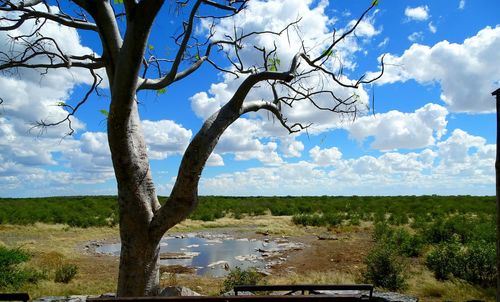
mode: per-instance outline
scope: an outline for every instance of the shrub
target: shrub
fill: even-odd
[[[433,272],[436,279],[441,280],[446,280],[450,278],[451,274],[456,273],[458,264],[457,261],[460,252],[461,246],[455,236],[455,239],[449,242],[445,242],[438,245],[427,255],[425,262],[426,266]]]
[[[457,277],[463,279],[473,284],[484,286],[493,286],[495,285],[497,273],[496,268],[496,255],[495,244],[482,241],[472,243],[463,248],[457,259],[457,265],[455,271],[452,273]]]
[[[373,235],[373,239],[378,242],[384,241],[393,236],[393,229],[390,227],[384,222],[376,222]]]
[[[407,277],[404,273],[406,266],[401,258],[397,256],[396,252],[390,245],[382,244],[377,244],[368,254],[365,260],[366,270],[363,275],[365,281],[371,283],[376,286],[391,290],[395,290],[404,289],[406,286],[406,279]]]
[[[73,264],[64,264],[57,269],[56,268],[54,281],[60,283],[69,283],[76,275],[78,271],[78,269],[77,265]]]
[[[256,268],[251,268],[244,270],[238,267],[235,268],[231,270],[227,276],[223,283],[223,288],[221,292],[222,293],[228,292],[234,288],[234,286],[241,285],[256,285],[263,277],[254,269]]]
[[[406,230],[402,228],[397,228],[392,234],[391,238],[389,239],[389,243],[393,245],[397,251],[399,255],[403,256],[412,257],[417,257],[420,253],[423,246],[423,241],[419,235],[415,234],[411,234]]]
[[[305,226],[320,226],[325,224],[324,220],[322,215],[317,214],[297,214],[292,217],[292,223],[297,224]]]
[[[18,248],[7,248],[0,245],[0,289],[9,288],[17,289],[26,283],[37,283],[41,279],[46,278],[46,274],[35,270],[20,268],[20,264],[30,260],[31,256],[28,252]]]
[[[336,213],[329,213],[323,215],[324,224],[331,226],[336,226],[342,224],[343,220],[343,215]]]
[[[472,284],[479,285],[486,287],[495,285],[497,273],[496,266],[496,258],[495,243],[488,243],[484,241],[478,241],[465,245],[460,245],[456,235],[453,241],[440,244],[426,256],[426,265],[434,274],[437,280],[445,280],[450,278],[451,276],[465,280]]]

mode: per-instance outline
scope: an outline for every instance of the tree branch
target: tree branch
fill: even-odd
[[[81,106],[87,101],[90,95],[93,91],[97,91],[97,87],[99,86],[103,79],[93,71],[95,70],[90,69],[89,71],[93,78],[93,82],[91,86],[84,96],[83,99],[78,102],[76,106],[72,106],[65,103],[61,103],[55,104],[65,109],[69,109],[69,111],[65,118],[56,122],[48,122],[44,120],[37,121],[32,128],[40,128],[42,133],[46,128],[56,126],[66,122],[68,123],[69,132],[65,135],[69,136],[73,134],[74,130],[72,126],[72,122],[71,117],[73,117]]]

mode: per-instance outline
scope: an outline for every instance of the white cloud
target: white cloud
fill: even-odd
[[[376,29],[374,25],[374,19],[373,17],[371,18],[367,18],[361,21],[358,25],[355,31],[356,36],[363,37],[367,37],[369,38],[377,35],[381,33],[382,29]],[[354,26],[357,21],[358,20],[352,20],[348,23],[347,28],[350,28]]]
[[[411,20],[420,21],[424,21],[428,19],[429,17],[429,8],[426,4],[425,6],[410,7],[406,7],[405,12],[404,12],[406,17],[407,17]]]
[[[466,1],[464,0],[460,0],[459,3],[458,9],[459,8],[461,10],[463,10],[465,7]]]
[[[432,47],[415,43],[400,56],[388,54],[384,61],[391,64],[386,66],[386,71],[383,77],[377,82],[380,86],[385,83],[403,82],[412,79],[422,84],[439,83],[441,87],[441,100],[446,103],[450,111],[459,112],[493,112],[494,104],[490,93],[495,90],[500,80],[500,68],[490,62],[500,62],[500,25],[494,28],[488,27],[481,30],[474,36],[464,40],[463,44],[451,43],[443,40]]]
[[[295,140],[296,136],[286,135],[288,136],[281,137],[280,140],[280,150],[282,153],[284,157],[300,157],[304,149],[304,145],[301,141]]]
[[[170,120],[153,121],[145,120],[142,123],[144,132],[144,136],[148,149],[148,154],[151,159],[158,159],[156,160],[164,159],[173,154],[182,154],[187,147],[192,136],[192,131],[184,128],[180,125]]]
[[[338,148],[334,147],[327,149],[325,149],[321,150],[319,146],[316,146],[309,150],[310,157],[312,158],[313,162],[314,163],[323,166],[332,166],[336,164],[342,157],[342,153],[340,152]]]
[[[229,18],[221,21],[217,26],[215,39],[234,34],[234,24],[245,33],[252,31],[274,30],[279,31],[300,18],[300,23],[286,34],[279,37],[274,35],[261,35],[250,38],[244,43],[239,55],[245,66],[263,66],[262,53],[256,50],[253,45],[270,49],[277,47],[276,55],[280,60],[279,70],[287,69],[296,53],[301,51],[302,40],[306,50],[312,55],[320,55],[331,41],[331,27],[335,21],[325,14],[326,1],[317,2],[313,1],[292,0],[256,1],[249,2],[247,9],[233,19]],[[230,99],[244,78],[236,79],[226,74],[223,81],[212,85],[208,92],[199,92],[191,97],[191,105],[198,117],[207,118]],[[311,133],[318,133],[337,126],[340,119],[329,112],[319,110],[308,101],[295,102],[292,109],[283,106],[284,114],[291,124],[298,122],[305,124],[314,123],[309,129]],[[359,110],[363,110],[364,106],[368,101],[368,95],[362,86],[356,90],[339,87],[330,77],[322,76],[316,73],[301,82],[303,89],[323,87],[325,91],[334,91],[339,98],[346,98],[356,93],[359,97]],[[338,70],[341,57],[344,70],[356,68],[354,54],[363,50],[359,44],[360,39],[350,38],[338,44],[331,59],[326,62],[326,66],[333,70]],[[358,36],[364,37],[363,41],[377,34],[382,30],[375,28],[373,14],[361,22],[357,32]],[[252,89],[246,101],[259,100],[272,100],[272,93],[268,85],[263,84],[258,88]],[[326,94],[322,96],[315,96],[319,105],[333,107],[335,103],[333,99]],[[343,82],[352,82],[346,77],[339,77]],[[259,113],[249,117],[258,117]],[[346,29],[339,29],[340,33]],[[350,29],[350,24],[345,27]],[[261,118],[266,116],[262,113]]]
[[[437,31],[437,27],[432,23],[434,22],[429,22],[428,25],[429,31],[432,33],[436,33]]]
[[[220,155],[216,153],[212,153],[208,159],[206,165],[210,167],[224,166],[224,161],[221,155]]]
[[[252,168],[241,171],[226,173],[213,177],[204,177],[201,181],[200,190],[201,194],[246,195],[255,195],[255,191],[262,195],[345,195],[446,194],[494,194],[494,166],[495,150],[494,145],[487,144],[484,138],[471,135],[457,128],[449,138],[435,145],[418,152],[403,153],[395,152],[388,152],[378,156],[365,155],[358,158],[342,159],[341,151],[336,147],[324,149],[316,146],[309,150],[312,162],[302,161],[295,163],[283,163],[275,167]]]
[[[428,104],[412,113],[403,113],[395,110],[380,114],[358,118],[353,124],[347,127],[350,136],[359,141],[362,141],[369,137],[373,137],[372,148],[383,150],[421,148],[433,145],[442,135],[446,133],[446,127],[447,123],[446,118],[448,111],[444,107],[434,104]]]
[[[408,40],[412,42],[417,42],[415,41],[423,40],[423,32],[419,31],[420,32],[414,32],[408,36]]]
[[[385,38],[384,39],[384,40],[380,42],[380,43],[376,46],[380,48],[385,46],[389,43],[390,39],[387,37]]]

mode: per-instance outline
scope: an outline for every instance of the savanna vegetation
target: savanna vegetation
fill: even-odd
[[[231,218],[231,223],[244,222],[253,217],[265,215],[286,219],[298,229],[317,228],[329,229],[369,227],[375,245],[368,253],[364,263],[365,267],[362,273],[354,278],[354,282],[369,282],[380,288],[402,291],[412,288],[412,267],[418,266],[425,270],[434,283],[424,282],[426,294],[440,298],[446,296],[444,287],[460,284],[449,291],[459,287],[477,290],[487,297],[494,287],[496,278],[495,253],[495,198],[471,196],[411,196],[377,197],[355,196],[349,197],[229,197],[206,196],[201,198],[199,206],[192,214],[186,228],[197,224],[209,227],[213,222]],[[0,199],[0,223],[5,226],[9,225],[58,224],[77,229],[86,228],[92,233],[104,228],[111,229],[117,224],[116,196],[88,196],[83,197],[60,197],[17,199]],[[37,283],[48,279],[69,284],[80,268],[76,265],[59,261],[51,266],[24,265],[31,259],[31,253],[23,249],[2,247],[0,241],[0,259],[2,269],[0,273],[0,290],[19,288],[26,283]],[[236,271],[223,283],[221,288],[240,279],[249,279],[256,283],[255,275],[242,271]]]
[[[473,215],[477,217],[490,217],[495,211],[495,197],[461,196],[402,196],[380,197],[365,196],[335,197],[330,196],[310,197],[234,197],[206,196],[200,198],[200,202],[196,209],[189,217],[194,220],[211,221],[229,215],[237,218],[246,215],[256,216],[269,213],[275,216],[293,216],[295,224],[321,226],[342,224],[340,223],[356,224],[360,221],[384,221],[392,225],[402,225],[407,224],[411,221],[415,225],[440,219],[452,215],[459,216],[464,214]],[[21,198],[17,199],[7,198],[0,198],[0,224],[17,224],[24,225],[39,222],[52,224],[59,223],[78,227],[113,226],[118,223],[118,209],[115,196],[83,196],[73,197]],[[161,202],[165,202],[165,198],[160,198]]]

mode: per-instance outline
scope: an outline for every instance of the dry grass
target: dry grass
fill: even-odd
[[[284,284],[351,284],[358,283],[354,274],[335,272],[307,272],[303,274],[299,274],[292,271],[291,273],[283,275],[272,275],[265,278],[267,284],[275,285]]]
[[[0,225],[0,243],[12,247],[21,247],[29,251],[33,256],[31,261],[26,265],[48,271],[49,280],[42,281],[37,284],[28,284],[18,290],[28,293],[34,298],[53,295],[57,296],[97,294],[108,292],[114,292],[116,287],[116,278],[118,266],[118,258],[108,256],[94,256],[83,254],[83,245],[87,242],[93,240],[116,240],[118,236],[118,228],[72,228],[62,225],[37,224],[29,226]],[[78,265],[78,272],[75,278],[67,284],[53,282],[53,271],[59,266],[66,263],[70,263]]]
[[[459,280],[443,281],[437,281],[433,276],[431,272],[423,268],[421,268],[420,272],[415,272],[409,282],[409,287],[406,292],[417,297],[422,301],[436,302],[439,301],[466,301],[470,300],[495,301],[495,296],[494,289],[482,289],[471,285],[465,282]]]
[[[224,279],[222,278],[218,278],[203,276],[175,274],[163,274],[159,284],[163,287],[170,286],[180,286],[187,287],[203,295],[214,296],[219,295],[221,290]]]
[[[21,247],[30,251],[34,255],[28,265],[42,269],[52,270],[64,263],[72,263],[78,265],[79,271],[75,278],[68,284],[56,283],[50,280],[43,281],[35,285],[28,285],[18,290],[30,293],[31,297],[100,294],[115,291],[118,266],[118,257],[104,256],[97,256],[84,253],[83,247],[86,242],[96,240],[119,240],[118,228],[72,228],[62,225],[35,224],[30,226],[22,226],[0,225],[0,243],[12,247]],[[486,301],[494,301],[494,291],[481,289],[459,281],[440,282],[435,280],[431,273],[417,261],[410,266],[408,288],[405,292],[418,297],[422,301],[436,302],[449,300],[460,301],[475,299]],[[327,232],[325,228],[300,227],[293,224],[290,217],[274,217],[267,215],[238,219],[227,217],[211,222],[205,222],[186,220],[169,232],[188,232],[221,228],[230,228],[235,232],[249,233],[266,232],[277,235],[298,236],[309,234]],[[298,273],[285,273],[265,277],[263,281],[269,284],[349,284],[362,282],[356,273],[328,271],[330,272],[305,271]],[[222,287],[223,279],[201,276],[174,274],[162,274],[161,286],[174,285],[185,286],[205,295],[218,295]],[[350,233],[350,227],[339,226],[330,232]],[[370,226],[362,224],[361,228],[370,228]]]

